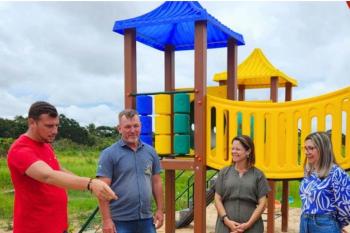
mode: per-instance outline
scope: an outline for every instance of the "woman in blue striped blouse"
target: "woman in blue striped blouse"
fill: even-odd
[[[350,176],[342,169],[336,163],[330,138],[325,132],[316,132],[306,136],[304,143],[305,158],[304,169],[305,176],[300,185],[300,195],[302,202],[302,212],[300,226],[300,233],[333,233],[346,232],[343,228],[350,223]]]

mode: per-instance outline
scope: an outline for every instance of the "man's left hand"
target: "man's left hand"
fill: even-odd
[[[164,215],[162,210],[157,210],[155,214],[154,213],[153,222],[155,225],[156,229],[158,229],[163,225],[164,221]]]

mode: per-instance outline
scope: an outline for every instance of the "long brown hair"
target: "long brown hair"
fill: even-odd
[[[255,161],[255,149],[253,141],[249,136],[245,135],[242,135],[234,137],[231,143],[236,140],[240,142],[246,150],[250,150],[250,153],[247,158],[248,167],[254,167]]]

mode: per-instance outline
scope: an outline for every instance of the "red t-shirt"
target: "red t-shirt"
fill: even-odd
[[[53,150],[50,144],[37,142],[22,134],[12,145],[8,153],[7,161],[15,191],[14,210],[14,229],[13,233],[61,233],[67,229],[67,194],[65,189],[37,181],[26,175],[25,172],[34,162],[41,160],[48,164],[53,170],[61,170]]]

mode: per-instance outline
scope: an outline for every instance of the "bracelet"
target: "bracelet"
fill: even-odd
[[[90,178],[90,179],[87,185],[87,190],[90,190],[88,191],[92,192],[91,188],[91,184],[94,178]]]
[[[224,221],[224,219],[229,216],[226,214],[225,214],[221,217],[220,218],[223,223]]]

